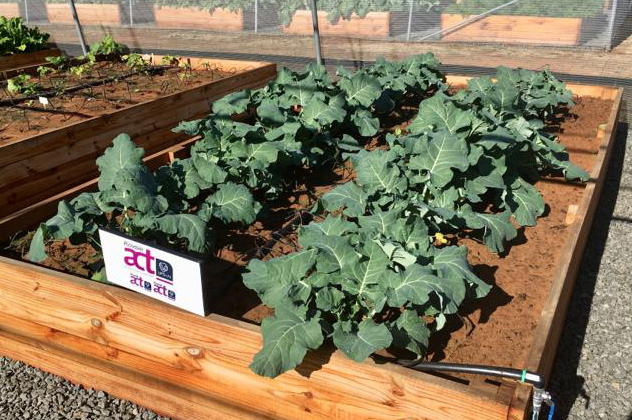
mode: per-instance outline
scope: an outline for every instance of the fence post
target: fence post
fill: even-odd
[[[317,64],[322,65],[321,45],[318,21],[317,7],[316,0],[311,0],[312,17],[313,25],[313,39],[316,58]]]
[[[69,2],[71,9],[77,32],[81,45],[84,56],[88,52],[87,49],[84,34],[77,13],[75,5],[74,0],[69,0]]]
[[[258,0],[255,0],[254,3],[254,33],[257,34],[258,30]]]
[[[410,41],[411,30],[412,22],[412,18],[413,10],[414,0],[409,0],[410,6],[408,20],[407,28],[407,32],[406,41]]]

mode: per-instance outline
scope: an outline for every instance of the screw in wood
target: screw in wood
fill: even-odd
[[[186,350],[187,353],[191,356],[196,358],[201,356],[202,355],[202,351],[200,348],[196,347],[187,347]]]
[[[91,321],[92,326],[98,328],[102,327],[102,323],[99,319],[95,318],[94,317]]]

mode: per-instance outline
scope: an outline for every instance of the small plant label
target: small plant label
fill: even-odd
[[[206,315],[202,277],[202,260],[194,258],[131,238],[121,233],[103,229],[99,229],[99,233],[104,257],[107,280],[110,282],[202,316]]]

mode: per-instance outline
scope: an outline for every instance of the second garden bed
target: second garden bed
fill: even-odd
[[[182,136],[170,131],[183,119],[204,116],[209,110],[209,101],[235,90],[261,86],[276,75],[276,66],[268,63],[192,58],[184,58],[180,60],[189,69],[176,68],[163,74],[149,75],[140,74],[127,79],[98,82],[121,74],[116,69],[86,88],[77,90],[69,89],[68,94],[49,97],[50,106],[43,104],[36,99],[12,104],[11,98],[3,97],[2,117],[5,137],[0,143],[7,152],[0,160],[2,217],[71,187],[75,181],[86,182],[98,174],[94,160],[110,143],[113,137],[122,132],[128,132],[151,153],[157,152],[182,140]],[[76,174],[72,180],[59,177],[57,168],[60,164],[67,165]],[[80,84],[87,82],[76,77],[72,82]],[[161,56],[153,57],[160,62]],[[23,178],[28,173],[28,179]]]

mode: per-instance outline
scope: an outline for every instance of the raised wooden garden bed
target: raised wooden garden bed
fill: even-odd
[[[581,18],[569,18],[496,15],[483,18],[444,35],[442,39],[448,41],[536,44],[557,45],[567,46],[578,45],[581,35],[582,25],[585,19]],[[445,30],[466,20],[471,17],[454,14],[441,14],[441,28]]]
[[[224,9],[217,9],[210,13],[206,10],[201,10],[197,8],[180,8],[165,6],[154,6],[155,23],[157,27],[164,28],[187,29],[199,29],[229,31],[241,31],[244,27],[244,15],[243,11],[234,12]]]
[[[390,364],[356,363],[337,352],[332,355],[324,351],[312,352],[298,368],[273,379],[257,376],[247,367],[262,344],[258,326],[214,314],[205,318],[189,314],[136,293],[0,256],[0,353],[63,376],[72,381],[103,390],[178,419],[250,419],[263,418],[296,419],[404,418],[445,420],[450,419],[505,419],[518,420],[526,418],[531,388],[511,381],[490,382],[436,377]],[[596,98],[613,102],[607,125],[587,130],[598,137],[591,142],[596,146],[585,152],[592,163],[591,181],[583,189],[574,217],[570,217],[562,250],[556,261],[549,290],[523,367],[546,375],[550,373],[572,289],[605,178],[612,149],[623,90],[612,88],[570,85],[570,89],[581,98]],[[0,230],[5,240],[19,230],[31,229],[40,221],[54,213],[56,202],[94,187],[95,180],[82,183],[74,168],[77,163],[59,157],[79,144],[67,139],[65,145],[47,141],[48,150],[26,149],[17,154],[11,147],[0,148],[0,165],[4,171],[8,162],[28,168],[35,157],[51,160],[47,170],[56,175],[43,178],[38,189],[56,188],[57,196],[50,192],[0,220]],[[144,147],[155,146],[146,159],[151,166],[161,164],[186,151],[190,139],[169,148],[158,136],[146,135]],[[27,182],[32,175],[31,170],[20,171],[19,182]],[[467,78],[447,78],[454,85],[463,84]],[[162,117],[170,114],[161,107],[154,107]],[[93,163],[95,148],[91,147],[88,160]],[[72,189],[61,192],[58,183]],[[139,144],[142,138],[130,133]],[[9,175],[2,171],[0,181]]]
[[[0,3],[0,16],[11,17],[19,17],[20,15],[18,4],[17,2],[15,3]]]
[[[190,61],[192,68],[208,67],[228,76],[192,87],[184,85],[176,92],[129,106],[124,103],[97,116],[82,119],[78,122],[57,128],[45,129],[39,133],[25,137],[15,137],[0,142],[4,153],[0,159],[1,208],[0,218],[17,211],[97,176],[96,157],[111,144],[112,138],[123,132],[128,133],[151,154],[182,141],[182,136],[172,133],[171,129],[183,120],[198,118],[209,113],[211,101],[235,90],[261,86],[276,76],[276,65],[267,63],[242,61],[191,58]],[[63,175],[61,170],[62,166],[69,171]]]
[[[104,25],[108,26],[115,25],[120,25],[121,21],[120,5],[116,4],[75,4],[78,16],[82,24],[87,25]],[[70,7],[67,3],[50,3],[46,5],[49,23],[56,23],[73,24],[74,22]]]
[[[61,52],[59,49],[54,48],[52,49],[42,50],[29,53],[19,54],[12,54],[14,55],[0,57],[0,72],[6,72],[4,71],[14,70],[26,67],[37,66],[46,63],[46,57],[56,56],[60,56]]]
[[[341,19],[335,24],[331,24],[327,17],[327,12],[318,12],[318,20],[320,33],[324,35],[340,35],[347,36],[352,35],[382,37],[388,37],[390,34],[390,12],[370,12],[363,18],[353,14],[350,20]],[[289,26],[282,28],[283,33],[287,34],[312,35],[312,19],[311,12],[306,10],[298,10],[295,13]]]

